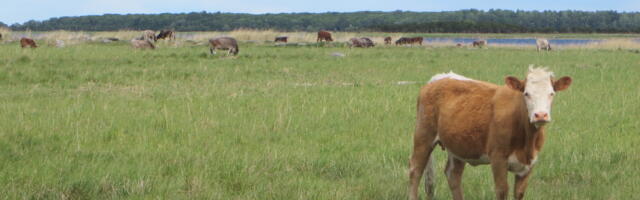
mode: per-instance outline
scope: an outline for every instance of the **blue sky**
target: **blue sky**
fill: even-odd
[[[594,11],[598,10],[635,11],[640,11],[640,0],[545,0],[529,1],[507,0],[407,0],[381,1],[357,0],[316,0],[312,1],[298,0],[272,0],[266,1],[248,0],[106,0],[8,0],[0,4],[0,21],[6,24],[21,23],[32,19],[37,20],[44,20],[53,17],[91,15],[99,15],[109,13],[123,14],[132,13],[179,13],[196,11],[250,13],[259,14],[263,13],[300,12],[322,12],[333,11],[340,12],[363,11],[391,11],[395,10],[416,11],[448,11],[472,8],[486,10],[490,9],[529,10],[577,10]]]

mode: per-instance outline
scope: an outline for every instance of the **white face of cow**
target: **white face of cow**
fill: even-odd
[[[521,81],[514,77],[507,77],[506,82],[509,87],[521,91],[527,108],[529,121],[533,124],[542,125],[551,121],[551,107],[555,93],[568,88],[571,83],[571,78],[567,77],[564,77],[556,81],[553,80],[553,73],[543,68],[531,68],[530,68],[525,81]]]
[[[543,124],[551,121],[551,115],[550,117],[551,107],[552,103],[555,92],[553,88],[551,78],[552,78],[552,74],[543,70],[534,70],[532,73],[531,69],[528,74],[526,79],[525,86],[523,94],[526,104],[530,121],[532,123],[539,124]]]

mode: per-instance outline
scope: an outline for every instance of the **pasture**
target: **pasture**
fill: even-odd
[[[242,43],[237,58],[210,56],[206,46],[171,47],[162,43],[157,50],[134,50],[126,43],[99,44],[89,43],[57,48],[44,45],[37,49],[21,49],[16,42],[0,44],[0,195],[5,199],[406,199],[408,182],[407,172],[415,120],[415,105],[419,88],[434,74],[451,71],[476,79],[502,84],[506,74],[523,78],[529,64],[548,66],[559,76],[569,75],[575,80],[570,89],[557,95],[552,115],[554,121],[547,126],[546,142],[529,184],[525,199],[639,199],[640,179],[640,89],[640,54],[636,51],[609,49],[564,49],[548,52],[537,52],[532,48],[498,48],[480,49],[445,47],[382,47],[352,50],[345,47],[280,47]],[[493,182],[490,167],[485,165],[466,168],[463,181],[464,194],[469,199],[494,199]],[[436,197],[443,199],[451,198],[443,171],[446,155],[438,148],[434,152],[436,163]],[[330,56],[335,52],[345,53],[344,57]]]

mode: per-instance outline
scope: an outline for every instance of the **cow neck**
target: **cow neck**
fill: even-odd
[[[524,164],[531,164],[531,162],[536,155],[539,150],[537,144],[540,139],[544,137],[544,126],[536,127],[534,124],[530,123],[528,112],[523,98],[520,105],[520,113],[522,113],[520,117],[521,119],[521,126],[523,130],[524,136],[524,145],[522,148],[524,156]]]

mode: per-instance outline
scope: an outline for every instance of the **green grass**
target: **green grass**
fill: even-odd
[[[408,181],[407,170],[415,118],[415,101],[419,88],[435,73],[452,71],[477,79],[500,84],[506,75],[515,75],[522,78],[529,64],[549,66],[558,76],[571,75],[575,81],[568,91],[557,94],[553,113],[554,122],[548,126],[547,141],[529,184],[526,199],[640,199],[640,169],[640,104],[640,54],[627,51],[578,49],[538,53],[534,50],[497,48],[488,49],[381,47],[367,49],[253,46],[241,45],[238,58],[225,58],[210,56],[206,47],[160,48],[154,51],[137,51],[124,44],[103,45],[87,44],[59,49],[55,48],[20,49],[16,43],[0,45],[0,197],[7,199],[405,199]],[[463,180],[464,195],[469,199],[490,199],[494,198],[492,178],[489,166],[467,167]],[[443,172],[445,153],[439,150],[435,152],[437,163],[437,197],[451,199]],[[341,58],[329,56],[334,52],[344,52],[346,57]],[[414,81],[420,84],[398,85],[397,81]]]

